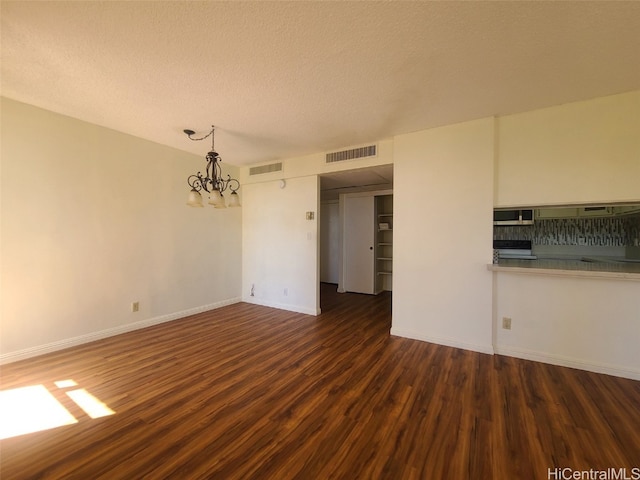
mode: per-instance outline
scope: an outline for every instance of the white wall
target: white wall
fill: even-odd
[[[555,205],[584,203],[635,202],[640,200],[640,91],[569,104],[498,118],[498,160],[496,166],[496,206]]]
[[[485,352],[492,352],[492,277],[486,268],[492,256],[493,164],[494,160],[494,119],[474,121],[395,137],[394,186],[394,274],[392,334]]]
[[[188,208],[186,176],[204,168],[204,154],[200,157],[13,101],[2,98],[2,309],[0,349],[4,360],[17,359],[184,315],[239,300],[241,283],[241,209]],[[130,304],[140,301],[140,312],[132,313]],[[237,176],[238,171],[226,165],[225,171]]]
[[[513,356],[632,378],[640,379],[640,356],[637,349],[640,344],[640,282],[620,279],[583,278],[496,272],[496,352]],[[503,316],[512,318],[512,329],[506,330],[501,328]]]
[[[319,178],[315,175],[287,179],[285,188],[281,188],[278,181],[243,185],[243,256],[242,295],[243,301],[314,315],[319,314],[319,253],[318,242],[319,206]],[[307,211],[314,212],[314,220],[307,220],[305,216]],[[254,286],[254,296],[249,295]]]

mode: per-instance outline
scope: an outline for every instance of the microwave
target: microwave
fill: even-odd
[[[493,225],[532,225],[534,220],[534,213],[533,209],[500,209],[498,210],[494,210],[494,214]]]

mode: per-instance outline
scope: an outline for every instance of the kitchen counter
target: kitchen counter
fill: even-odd
[[[487,265],[488,270],[498,272],[520,273],[527,274],[600,278],[613,278],[640,281],[640,262],[628,262],[584,261],[577,259],[558,259],[542,258],[535,260],[507,259],[501,259],[499,264],[491,264]]]

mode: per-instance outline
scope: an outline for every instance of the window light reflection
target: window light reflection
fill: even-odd
[[[43,384],[0,391],[0,440],[16,436],[78,423],[77,419],[66,409]],[[84,389],[76,389],[64,392],[89,416],[94,419],[115,414],[113,410]],[[74,380],[68,379],[54,382],[59,389],[64,389],[79,386]]]
[[[84,389],[79,389],[66,392],[66,393],[78,406],[84,410],[87,415],[94,419],[106,416],[113,415],[115,412]]]
[[[58,387],[59,389],[66,388],[77,386],[77,383],[73,380],[69,379],[67,380],[57,381],[53,383]]]
[[[76,419],[42,384],[8,390],[0,391],[0,439],[6,438],[77,423]]]

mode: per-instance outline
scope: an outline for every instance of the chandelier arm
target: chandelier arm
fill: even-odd
[[[230,175],[228,175],[227,186],[231,191],[232,193],[236,193],[239,189],[240,188],[240,184],[238,180],[230,177]]]
[[[229,186],[229,183],[231,180],[230,174],[229,176],[228,174],[226,179],[221,176],[219,180],[219,182],[221,186],[221,192],[226,190]]]
[[[203,190],[209,193],[209,189],[207,187],[207,183],[208,179],[203,177],[199,171],[197,174],[189,176],[187,181],[189,186],[193,189],[197,191]]]

